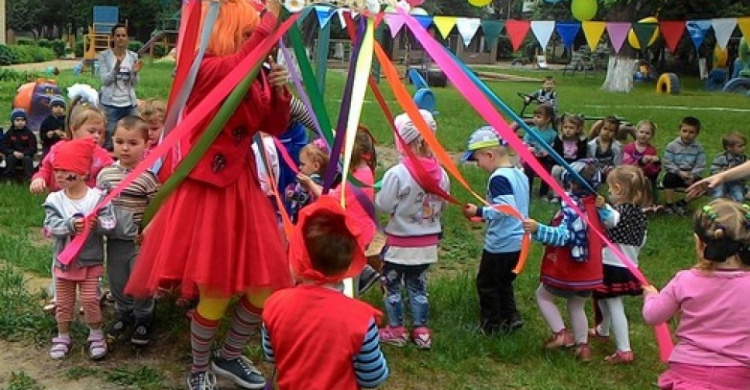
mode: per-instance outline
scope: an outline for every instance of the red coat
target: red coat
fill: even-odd
[[[572,260],[570,247],[566,246],[561,247],[549,246],[545,247],[541,268],[541,282],[550,286],[566,290],[579,291],[591,291],[603,283],[603,273],[602,256],[603,242],[599,236],[592,232],[589,226],[587,226],[588,250],[589,257],[587,262],[576,262]],[[581,199],[590,223],[595,225],[600,232],[605,232],[599,219],[594,196],[588,196]],[[557,226],[561,223],[563,216],[561,211],[553,219],[550,225]]]
[[[282,134],[287,128],[290,122],[290,104],[291,96],[287,89],[280,91],[270,86],[265,72],[261,71],[251,86],[246,98],[240,105],[189,176],[193,179],[220,187],[224,187],[234,182],[242,171],[248,169],[255,172],[255,163],[251,150],[252,138],[258,130],[274,135]],[[215,86],[241,62],[243,58],[273,31],[278,20],[270,13],[266,13],[257,28],[238,53],[222,57],[206,56],[201,65],[191,96],[186,105],[186,112],[190,112]],[[194,145],[204,132],[190,134],[188,145]],[[206,129],[211,119],[207,119],[197,129]],[[183,152],[190,150],[183,145]]]
[[[360,388],[356,380],[353,363],[354,358],[359,354],[369,325],[377,311],[366,303],[349,298],[337,291],[323,287],[303,284],[296,287],[275,292],[266,302],[263,313],[263,320],[271,341],[278,373],[278,385],[280,390],[355,390]]]

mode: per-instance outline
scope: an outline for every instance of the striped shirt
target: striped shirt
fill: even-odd
[[[132,214],[132,223],[137,227],[139,227],[145,210],[151,200],[159,189],[160,185],[156,176],[150,171],[145,171],[132,182],[118,197],[113,200],[113,205],[118,216],[123,213]],[[120,166],[119,161],[115,163],[103,168],[97,177],[97,187],[103,190],[108,191],[117,187],[124,178],[129,174],[131,170]],[[118,219],[118,224],[123,221]],[[118,231],[124,230],[118,227]]]

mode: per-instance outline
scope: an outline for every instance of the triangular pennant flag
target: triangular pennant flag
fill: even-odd
[[[385,13],[385,20],[388,25],[390,32],[391,37],[395,39],[398,34],[402,28],[405,22],[403,18],[400,14],[390,13]]]
[[[582,28],[591,52],[595,52],[597,50],[599,42],[604,31],[606,26],[605,22],[591,21],[583,21],[582,24]]]
[[[538,41],[542,49],[542,51],[546,50],[548,44],[555,27],[555,21],[531,21],[530,26],[532,31],[534,35]]]
[[[494,47],[497,43],[498,37],[504,26],[504,21],[494,20],[481,20],[481,26],[486,40],[486,44],[488,48]]]
[[[315,10],[319,23],[320,28],[325,27],[331,19],[336,10],[335,8],[324,6],[314,6]]]
[[[428,15],[413,15],[416,20],[421,24],[423,28],[427,30],[431,25],[433,20],[432,16]]]
[[[507,34],[511,42],[514,51],[518,51],[528,33],[530,26],[530,22],[526,20],[507,20],[505,26]]]
[[[743,18],[738,18],[737,22],[741,32],[744,37],[745,37],[746,41],[750,41],[750,17],[741,17]]]
[[[712,25],[714,30],[717,45],[723,50],[725,49],[727,45],[737,23],[737,18],[716,18],[711,20]]]
[[[631,24],[626,22],[606,22],[606,28],[609,38],[614,49],[615,53],[619,53],[626,38],[630,30]]]
[[[696,49],[700,48],[705,38],[706,33],[710,29],[711,25],[711,20],[695,20],[693,21],[686,21],[686,27],[691,39]]]
[[[563,42],[565,47],[571,48],[573,45],[576,37],[581,28],[581,23],[575,22],[558,22],[556,25],[556,31],[560,36]]]
[[[433,23],[437,28],[443,38],[443,39],[447,39],[456,23],[457,17],[449,16],[435,16],[433,19]]]
[[[636,37],[640,45],[640,48],[644,50],[648,47],[652,37],[658,27],[658,23],[650,22],[639,22],[632,25]]]
[[[304,7],[300,12],[299,16],[297,20],[297,24],[300,26],[301,26],[306,17],[310,14],[313,9],[312,7]]]
[[[659,24],[660,31],[664,39],[669,52],[675,53],[681,37],[682,37],[685,27],[684,21],[661,21]]]
[[[458,31],[462,38],[465,46],[469,46],[471,42],[479,28],[481,23],[480,19],[476,18],[457,18],[456,22],[456,26]]]
[[[341,27],[341,28],[345,30],[346,28],[346,21],[344,16],[344,12],[349,12],[349,10],[348,9],[338,8],[336,11]]]

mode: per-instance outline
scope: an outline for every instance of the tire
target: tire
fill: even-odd
[[[750,78],[739,77],[728,81],[723,90],[724,92],[745,94],[746,96],[750,96]]]
[[[674,95],[680,93],[680,82],[679,78],[676,74],[672,73],[664,73],[657,79],[656,90],[656,94],[670,94]]]

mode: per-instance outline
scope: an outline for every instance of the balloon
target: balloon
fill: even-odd
[[[637,50],[641,50],[640,43],[633,29],[631,28],[628,35],[628,41],[631,47]],[[658,26],[650,38],[647,46],[651,46],[655,42],[659,35],[659,29]],[[647,17],[637,21],[640,23],[658,23],[658,19],[655,17]]]
[[[722,50],[717,44],[714,50],[714,59],[713,64],[714,68],[723,68],[727,66],[728,56],[728,50],[726,49]]]
[[[415,7],[414,9],[413,7],[409,13],[413,15],[429,15],[427,11],[420,7]]]
[[[423,4],[425,0],[407,0],[408,3],[413,7],[417,7]]]
[[[583,21],[587,21],[592,19],[596,15],[597,11],[597,0],[573,0],[571,4],[571,10],[576,20]]]
[[[489,5],[490,3],[491,5],[492,0],[468,0],[469,4],[476,7],[484,7]]]

